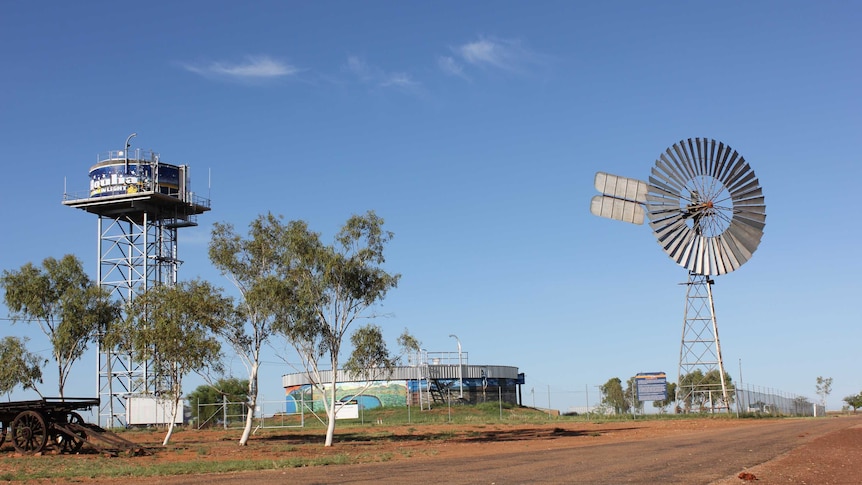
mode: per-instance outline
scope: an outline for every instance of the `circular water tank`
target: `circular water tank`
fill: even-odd
[[[130,194],[153,191],[169,195],[176,195],[180,188],[180,170],[178,166],[161,163],[119,160],[115,159],[105,161],[92,166],[89,172],[90,182],[89,197],[101,197]]]

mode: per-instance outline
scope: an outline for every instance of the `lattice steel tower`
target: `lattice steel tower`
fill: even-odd
[[[178,270],[181,261],[178,257],[178,229],[197,225],[196,216],[210,210],[210,201],[191,192],[188,166],[163,163],[156,152],[129,148],[133,134],[127,138],[124,149],[100,154],[89,172],[90,184],[88,193],[82,197],[64,193],[63,204],[98,215],[98,283],[124,302],[130,301],[136,296],[157,285],[176,283]],[[97,384],[100,401],[99,422],[107,427],[126,424],[126,398],[134,394],[155,393],[164,388],[158,377],[151,374],[147,363],[103,345],[100,338],[98,345]]]
[[[732,401],[729,395],[728,382],[725,373],[712,292],[713,280],[708,276],[690,272],[687,284],[685,313],[680,351],[678,374],[677,400],[685,412],[709,410],[728,410]]]

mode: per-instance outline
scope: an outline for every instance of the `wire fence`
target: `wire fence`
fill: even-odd
[[[730,406],[716,407],[711,406],[709,397],[704,398],[704,405],[695,407],[693,412],[718,413],[732,413],[737,415],[758,414],[778,416],[825,416],[825,407],[821,404],[815,403],[806,397],[764,386],[744,385],[731,390],[732,394]],[[559,409],[561,413],[571,415],[612,414],[613,410],[605,402],[599,385],[588,385],[579,390],[564,390],[548,385],[538,385],[524,390],[521,404],[540,409]],[[675,413],[677,402],[669,401],[662,406],[648,400],[628,409],[635,408],[636,414],[658,414]]]
[[[306,426],[308,420],[315,420],[325,427],[327,419],[323,400],[304,400],[302,401],[267,401],[259,402],[253,414],[253,430],[273,428],[301,428]],[[198,404],[188,423],[199,430],[208,428],[239,429],[244,428],[247,417],[247,403],[224,400],[220,403]],[[430,417],[424,417],[422,411],[431,410],[431,405],[426,409],[412,405],[406,406],[408,423],[451,421],[457,418],[457,409],[463,404],[456,396],[447,391],[445,402],[436,402],[433,407],[437,409],[448,408],[448,416],[436,414]],[[370,416],[366,416],[366,407],[357,400],[336,402],[336,419],[354,419],[364,424],[374,419],[381,425],[383,418]],[[512,404],[504,401],[502,392],[499,388],[496,394],[481,403],[494,405],[502,421],[505,409],[511,408]],[[380,406],[367,409],[380,409]]]
[[[813,403],[806,397],[780,391],[775,389],[749,385],[736,389],[736,404],[738,413],[758,413],[773,415],[804,416],[825,416],[825,407],[821,404]]]
[[[825,416],[825,407],[821,404],[814,403],[806,397],[762,386],[747,385],[733,389],[733,397],[730,406],[717,410],[704,405],[702,412],[713,413],[733,413],[738,415],[805,416]],[[603,402],[603,396],[597,386],[585,387],[583,391],[558,391],[549,386],[540,393],[533,389],[519,399],[521,405],[546,410],[549,414],[606,415],[613,414]],[[322,401],[302,401],[289,403],[285,401],[262,401],[257,403],[252,417],[254,430],[272,428],[305,428],[306,419],[315,419],[322,423],[326,421]],[[221,403],[209,404],[198,404],[192,421],[197,429],[220,427],[226,429],[239,429],[244,427],[247,419],[247,403],[225,401]],[[675,412],[675,402],[664,406],[657,406],[650,402],[643,402],[634,407],[637,414],[662,414]],[[350,402],[340,403],[343,408],[338,411],[339,417],[352,418],[364,421],[364,406]],[[563,401],[571,403],[566,409],[559,411],[553,408]],[[502,417],[502,398],[500,398],[501,410]],[[354,417],[347,413],[357,413]]]
[[[233,402],[225,400],[221,403],[201,404],[197,405],[196,413],[193,418],[196,429],[219,427],[226,429],[237,429],[242,428],[246,425],[248,405],[244,402]],[[310,407],[306,409],[289,410],[286,401],[259,401],[255,407],[253,415],[253,425],[255,430],[263,428],[280,428],[301,427],[305,426],[305,416],[309,413],[314,414]]]
[[[322,400],[293,402],[281,401],[259,401],[256,406],[252,417],[254,430],[273,428],[301,428],[305,426],[307,419],[315,419],[324,425],[326,421]],[[193,423],[197,429],[220,427],[226,429],[240,429],[244,427],[248,418],[247,409],[247,403],[224,400],[220,403],[198,404],[192,419]],[[355,401],[338,402],[337,419],[348,418],[354,418],[364,422],[364,406],[360,405]]]

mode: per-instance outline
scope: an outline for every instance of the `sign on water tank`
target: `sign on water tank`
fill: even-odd
[[[123,161],[112,160],[92,166],[89,172],[90,180],[90,197],[98,197],[129,194],[145,191],[155,190],[163,194],[174,195],[179,191],[181,180],[179,166],[160,163],[154,164],[131,161],[127,163]]]
[[[638,401],[664,401],[667,397],[667,389],[666,374],[663,372],[653,372],[649,373],[640,373],[635,376],[636,389]]]

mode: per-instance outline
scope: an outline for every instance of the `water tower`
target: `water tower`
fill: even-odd
[[[199,196],[190,191],[189,166],[164,163],[156,152],[131,148],[130,142],[136,133],[127,138],[124,150],[112,150],[97,156],[96,164],[89,168],[89,193],[81,196],[64,194],[63,204],[97,215],[98,231],[98,284],[123,301],[129,301],[149,288],[159,285],[176,283],[179,264],[177,235],[180,228],[196,226],[198,215],[210,210],[210,200]],[[153,394],[163,388],[158,376],[152,375],[146,362],[138,362],[131,356],[106,347],[99,342],[97,369],[98,394],[100,399],[99,420],[104,426],[126,425],[126,399],[132,395],[146,393]]]

